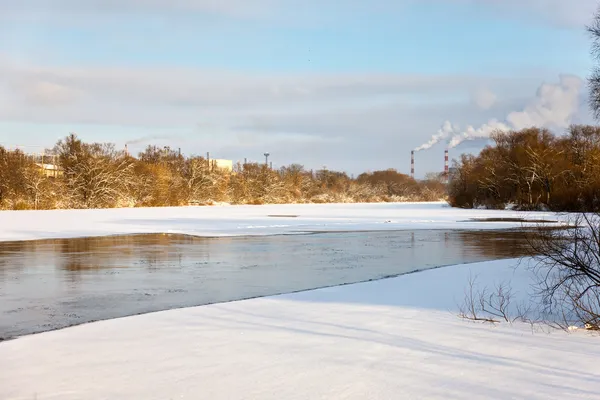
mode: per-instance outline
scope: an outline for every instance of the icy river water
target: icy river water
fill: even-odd
[[[412,231],[322,233],[260,237],[204,238],[190,236],[153,234],[14,242],[0,242],[0,339],[7,339],[88,322],[174,308],[209,304],[377,279],[440,266],[522,256],[527,254],[525,233],[517,230],[493,231],[422,230]]]

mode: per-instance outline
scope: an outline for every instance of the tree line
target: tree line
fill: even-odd
[[[85,143],[73,133],[58,142],[52,150],[47,151],[59,168],[58,174],[49,176],[41,167],[42,160],[31,158],[19,150],[10,150],[0,147],[0,209],[47,209],[137,207],[205,205],[223,202],[234,204],[366,202],[417,201],[433,201],[445,198],[445,185],[436,175],[419,182],[392,169],[365,173],[353,178],[342,172],[323,169],[315,171],[306,170],[303,166],[294,164],[274,170],[264,164],[252,163],[234,165],[233,172],[217,168],[205,158],[198,156],[187,157],[172,149],[149,146],[135,158],[110,143]]]
[[[494,208],[504,208],[508,206],[523,210],[584,211],[600,211],[600,127],[581,125],[572,125],[564,135],[556,135],[548,130],[534,127],[518,131],[498,132],[492,135],[493,144],[486,147],[477,155],[462,155],[459,160],[453,163],[448,190],[449,201],[452,206],[467,208],[479,207]]]

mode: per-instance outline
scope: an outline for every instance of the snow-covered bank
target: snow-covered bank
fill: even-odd
[[[489,284],[512,279],[513,288],[525,296],[530,277],[525,269],[513,269],[516,259],[437,269],[386,280],[253,300],[176,310],[101,322],[17,339],[0,344],[0,358],[3,364],[0,388],[1,399],[274,399],[372,399],[421,398],[425,399],[598,398],[600,340],[583,332],[533,333],[528,325],[492,326],[464,321],[454,316],[470,273],[478,275],[480,282]]]
[[[469,219],[508,218],[529,218],[552,220],[559,218],[553,213],[476,210],[467,210],[451,208],[444,203],[378,203],[374,204],[322,204],[241,206],[150,208],[86,210],[0,211],[0,241],[111,235],[116,234],[151,233],[179,233],[203,236],[260,235],[319,231],[424,229],[493,229],[522,226],[521,222],[474,222]]]

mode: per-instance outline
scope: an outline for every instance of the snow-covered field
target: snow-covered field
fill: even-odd
[[[452,209],[446,203],[432,203],[325,204],[243,206],[191,207],[117,209],[85,210],[17,211],[0,211],[0,241],[40,239],[139,233],[181,233],[201,236],[262,235],[316,231],[370,230],[428,229],[493,229],[522,226],[520,222],[472,222],[470,218],[530,218],[550,220],[559,218],[553,213]]]
[[[481,283],[492,283],[510,279],[521,297],[526,295],[529,276],[524,268],[512,269],[517,260],[505,260],[431,270],[391,279],[280,296],[163,312],[95,323],[21,338],[0,344],[1,374],[0,399],[316,399],[600,399],[600,339],[580,330],[569,335],[561,331],[532,333],[530,326],[523,324],[493,326],[457,319],[456,311],[470,272],[477,275]]]
[[[470,274],[475,274],[482,286],[510,280],[521,298],[527,298],[531,277],[524,267],[513,269],[518,260],[506,260],[436,269],[385,280],[272,297],[161,312],[82,325],[0,343],[0,399],[400,399],[513,399],[600,399],[600,338],[580,330],[570,334],[560,331],[534,333],[529,325],[519,323],[494,326],[465,321],[455,316]],[[473,218],[512,218],[559,219],[555,214],[451,209],[442,203],[410,204],[306,205],[97,210],[76,211],[0,212],[0,240],[12,240],[133,233],[170,232],[208,236],[291,233],[320,230],[417,229],[489,229],[521,226],[520,222],[463,222]],[[298,215],[294,217],[273,217],[269,215]]]

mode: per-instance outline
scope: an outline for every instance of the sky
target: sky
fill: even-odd
[[[485,137],[495,128],[514,129],[537,124],[561,132],[572,123],[594,123],[587,108],[585,80],[594,65],[585,26],[590,22],[599,2],[592,0],[541,0],[91,0],[0,0],[0,145],[35,152],[49,147],[71,132],[88,142],[112,142],[135,153],[150,144],[180,148],[185,155],[210,153],[213,158],[262,161],[267,151],[274,166],[298,163],[308,168],[329,168],[354,174],[391,167],[408,174],[411,149],[426,147],[417,153],[416,177],[443,170],[443,150],[451,142],[450,158],[456,158],[463,152],[478,152],[486,143]]]

